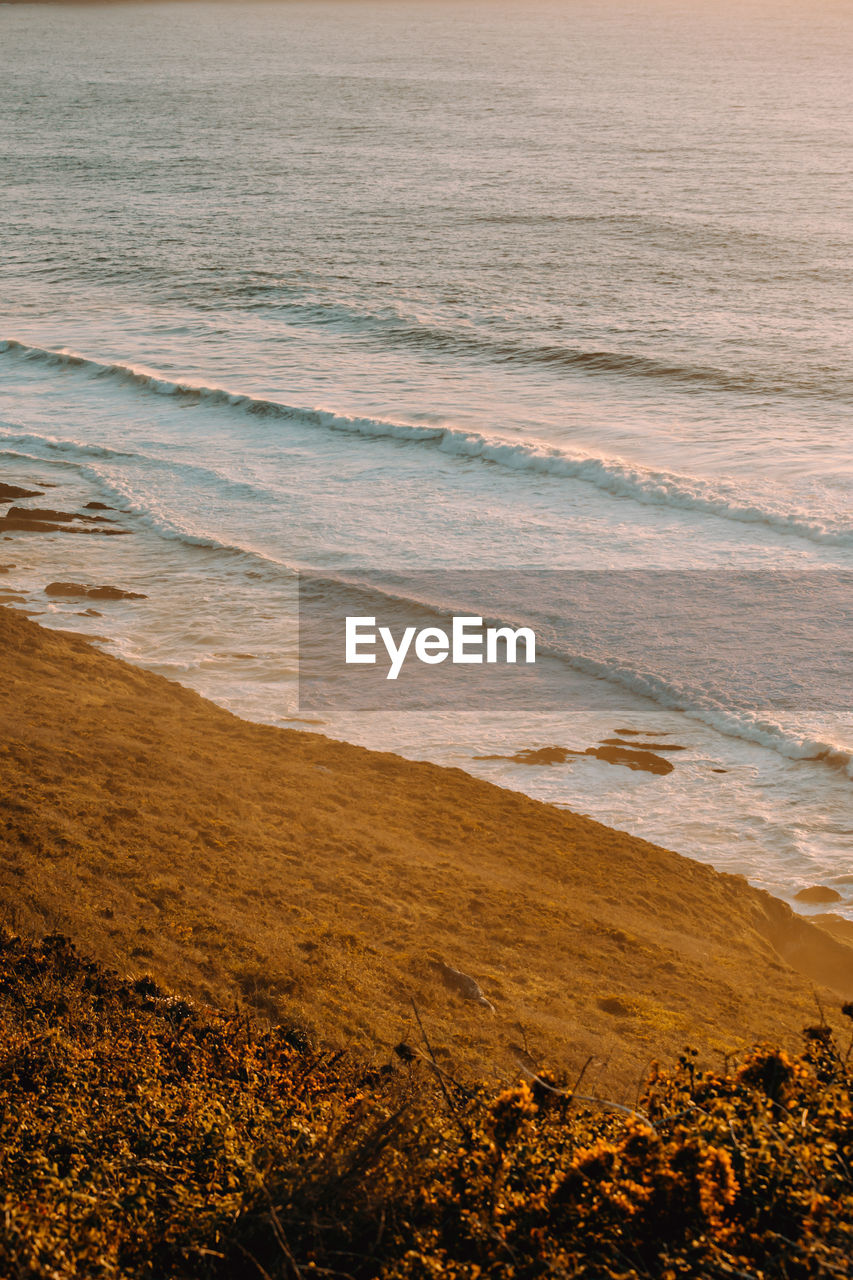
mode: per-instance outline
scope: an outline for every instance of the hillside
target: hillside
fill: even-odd
[[[828,1007],[853,994],[853,951],[743,881],[587,820],[450,770],[371,752],[326,738],[245,723],[181,687],[106,656],[81,640],[41,629],[20,614],[2,608],[0,707],[0,908],[15,931],[39,935],[59,929],[99,961],[212,1005],[245,1004],[262,1018],[302,1026],[320,1043],[347,1046],[386,1062],[392,1046],[415,1035],[414,1001],[440,1062],[491,1078],[514,1079],[522,1062],[577,1073],[588,1059],[587,1085],[629,1098],[651,1057],[675,1057],[687,1042],[718,1055],[768,1037],[792,1046],[802,1025],[816,1018],[815,986]],[[451,968],[475,978],[485,1002],[466,1001],[454,987]]]

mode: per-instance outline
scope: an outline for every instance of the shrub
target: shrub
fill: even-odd
[[[404,1045],[381,1066],[312,1048],[287,1027],[260,1031],[243,1017],[201,1010],[163,994],[150,980],[129,983],[78,956],[68,940],[55,935],[34,946],[8,935],[0,936],[0,1273],[11,1277],[204,1278],[329,1276],[399,1280],[554,1277],[840,1277],[853,1273],[853,1126],[848,1059],[826,1027],[808,1028],[799,1056],[763,1045],[724,1071],[704,1070],[691,1050],[670,1070],[655,1068],[635,1112],[581,1101],[547,1076],[495,1091],[441,1077],[428,1055]]]

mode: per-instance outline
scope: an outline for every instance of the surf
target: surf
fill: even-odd
[[[774,532],[823,546],[853,548],[853,525],[801,508],[788,508],[754,498],[738,482],[722,479],[716,481],[647,466],[619,457],[576,452],[534,441],[520,441],[447,426],[431,426],[380,418],[346,415],[316,407],[298,406],[201,381],[171,378],[146,366],[103,361],[68,350],[45,348],[9,338],[0,341],[0,354],[82,374],[94,380],[108,380],[148,394],[175,398],[191,403],[227,408],[258,418],[301,425],[369,440],[390,440],[513,472],[585,484],[613,497],[644,506],[697,513],[729,522],[762,527]],[[74,449],[74,442],[56,442],[61,448]],[[79,445],[80,450],[90,450],[98,446]]]

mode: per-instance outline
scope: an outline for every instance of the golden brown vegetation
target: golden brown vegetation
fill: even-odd
[[[620,1097],[631,1093],[652,1055],[675,1055],[686,1042],[726,1052],[767,1036],[790,1047],[814,1012],[813,984],[853,996],[853,951],[743,881],[578,816],[450,770],[365,750],[316,735],[248,724],[174,684],[110,658],[82,641],[42,629],[16,612],[0,608],[0,913],[19,932],[63,931],[98,960],[127,973],[144,973],[203,1001],[230,1008],[236,998],[273,1022],[304,1023],[323,1043],[382,1053],[411,1032],[413,998],[426,1017],[436,1053],[449,1069],[510,1080],[526,1051],[572,1073],[594,1054],[588,1078]],[[497,1012],[461,998],[443,982],[437,959],[474,977]]]
[[[498,1091],[442,1076],[439,1088],[426,1050],[402,1044],[384,1067],[367,1066],[344,1054],[315,1051],[283,1027],[258,1035],[242,1017],[224,1017],[163,996],[148,978],[129,983],[78,957],[68,940],[54,935],[35,947],[5,933],[0,938],[0,1274],[11,1277],[233,1280],[237,1276],[295,1280],[319,1275],[390,1280],[562,1277],[761,1277],[791,1280],[848,1276],[853,1245],[853,1126],[848,1059],[824,1024],[810,1029],[798,1055],[764,1047],[712,1071],[686,1050],[673,1070],[654,1069],[633,1115],[603,1107],[582,1110],[570,1083],[538,1079]]]

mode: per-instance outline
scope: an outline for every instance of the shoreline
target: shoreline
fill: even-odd
[[[833,894],[833,910],[850,919],[853,903],[844,874],[853,872],[843,834],[849,809],[849,785],[824,764],[797,760],[672,712],[663,703],[638,697],[618,684],[567,670],[569,715],[549,687],[541,704],[527,691],[510,714],[492,715],[487,708],[462,715],[449,697],[439,716],[397,716],[379,700],[366,714],[352,713],[336,695],[320,706],[321,730],[344,740],[464,770],[494,783],[576,811],[749,880],[808,916],[816,909],[796,896],[819,885]],[[8,557],[19,562],[0,581],[48,625],[106,639],[108,650],[137,665],[175,679],[245,719],[296,729],[297,669],[294,650],[297,629],[294,578],[273,568],[269,583],[254,559],[244,562],[165,537],[105,487],[55,459],[11,458],[0,485],[0,534],[6,520],[31,526],[5,532]],[[127,591],[103,588],[112,582],[148,599],[126,599]]]
[[[104,963],[210,1004],[242,1003],[262,1018],[302,1023],[321,1041],[382,1055],[410,1032],[415,1003],[441,1061],[506,1079],[526,1057],[572,1071],[592,1056],[596,1086],[627,1089],[649,1059],[693,1043],[706,1052],[726,1053],[771,1036],[792,1044],[805,1021],[815,1021],[814,985],[828,1013],[853,992],[853,949],[748,882],[561,809],[442,766],[418,763],[307,733],[244,722],[185,688],[96,650],[85,640],[40,627],[17,611],[1,608],[0,630],[5,670],[0,702],[3,808],[8,814],[0,902],[12,927],[35,933],[60,930]],[[468,999],[447,971],[473,978],[486,1004]]]

